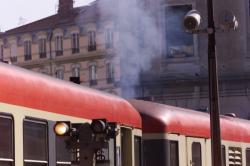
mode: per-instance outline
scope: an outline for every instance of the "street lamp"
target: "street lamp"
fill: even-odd
[[[212,166],[221,166],[222,164],[221,155],[217,155],[221,153],[221,145],[220,124],[220,120],[219,115],[220,113],[219,108],[218,85],[217,61],[216,53],[216,49],[215,34],[216,30],[227,31],[232,30],[236,30],[238,26],[238,22],[235,16],[232,12],[224,12],[221,16],[220,24],[220,28],[216,28],[214,24],[213,15],[213,4],[212,0],[207,0],[208,23],[208,27],[204,29],[200,29],[201,16],[197,10],[192,10],[187,13],[184,19],[184,26],[187,32],[192,33],[208,33],[208,63],[209,85],[209,94],[210,126],[211,138],[212,160]]]

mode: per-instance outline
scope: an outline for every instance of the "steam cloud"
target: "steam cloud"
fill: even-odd
[[[118,49],[119,55],[121,59],[121,86],[125,89],[125,93],[122,93],[123,97],[127,98],[136,97],[136,91],[135,86],[140,84],[140,76],[142,72],[148,71],[152,68],[152,63],[156,57],[159,48],[160,35],[159,30],[157,26],[156,17],[151,14],[149,10],[145,10],[141,0],[98,0],[98,8],[100,11],[101,17],[107,15],[112,16],[116,25],[115,31],[119,31],[119,45]]]

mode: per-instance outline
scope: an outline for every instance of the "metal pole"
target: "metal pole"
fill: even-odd
[[[209,93],[210,113],[210,118],[211,138],[212,162],[212,166],[220,166],[222,165],[221,154],[221,143],[220,128],[219,107],[218,86],[218,81],[216,51],[215,31],[215,27],[213,17],[213,4],[212,0],[207,0],[208,23],[208,28],[212,30],[211,31],[208,35],[208,62],[209,82]]]

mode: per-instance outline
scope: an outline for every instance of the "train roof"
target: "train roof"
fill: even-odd
[[[139,113],[125,100],[119,97],[81,86],[68,82],[57,79],[44,75],[6,64],[0,62],[0,102],[16,105],[37,109],[49,112],[62,114],[77,117],[88,119],[106,119],[110,122],[114,122],[131,126],[137,128],[141,128],[141,119]]]
[[[152,102],[137,100],[131,100],[130,103],[139,111],[141,115],[143,120],[142,127],[144,133],[152,133],[157,134],[173,133],[180,134],[192,137],[199,137],[210,138],[210,117],[208,113],[205,113],[191,110]],[[250,142],[250,121],[233,117],[225,116],[220,116],[221,130],[221,137],[223,140],[234,141],[246,142]]]

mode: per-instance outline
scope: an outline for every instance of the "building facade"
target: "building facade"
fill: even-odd
[[[116,94],[128,98],[134,97],[153,100],[162,103],[204,111],[208,111],[208,92],[207,34],[187,34],[182,25],[184,15],[191,9],[197,9],[203,17],[202,27],[206,27],[207,23],[206,1],[186,0],[147,0],[130,2],[107,0],[99,0],[86,7],[73,8],[73,0],[59,0],[59,8],[57,14],[8,31],[0,35],[0,59],[11,62],[11,64],[19,66],[62,79],[71,81],[110,93]],[[226,2],[214,0],[215,25],[219,29],[221,21],[226,19],[223,14],[226,10],[233,12],[237,17],[239,24],[238,30],[227,32],[219,30],[216,35],[219,81],[220,105],[222,114],[234,112],[240,117],[249,118],[250,114],[249,80],[250,76],[249,32],[249,2],[245,0],[237,1],[230,0]]]

